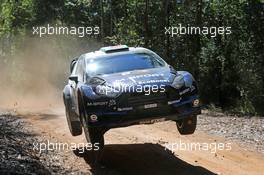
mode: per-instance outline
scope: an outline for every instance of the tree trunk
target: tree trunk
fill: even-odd
[[[195,39],[194,48],[194,52],[195,52],[194,54],[196,59],[195,63],[197,68],[194,73],[196,74],[197,79],[199,79],[199,74],[200,56],[199,56],[201,49],[201,41],[200,36],[201,38],[200,34],[196,34],[195,38],[194,41]],[[196,9],[196,26],[202,28],[202,0],[198,0],[197,2]]]
[[[104,13],[103,4],[103,0],[100,0],[100,12],[101,12],[100,16],[101,20],[100,18],[101,22],[100,20],[101,24],[100,30],[101,34],[101,37],[103,40],[104,36]]]
[[[169,27],[170,23],[170,10],[169,8],[170,0],[164,0],[163,3],[163,10],[164,8],[163,17],[163,22],[164,38],[164,55],[166,59],[167,61],[168,59],[168,63],[169,62],[173,61],[171,59],[170,39],[170,35],[166,35],[165,32],[165,27]]]
[[[149,32],[148,19],[149,21],[148,16],[149,4],[149,0],[145,0],[145,12],[144,21],[145,35],[145,47],[149,47]]]

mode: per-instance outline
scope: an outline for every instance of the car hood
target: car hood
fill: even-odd
[[[137,70],[125,72],[96,76],[96,77],[101,79],[104,80],[106,85],[114,87],[117,86],[127,86],[146,85],[151,85],[156,84],[154,85],[159,85],[163,84],[164,85],[171,84],[175,76],[175,75],[172,70],[168,67],[163,67],[161,68],[155,68],[151,69]]]

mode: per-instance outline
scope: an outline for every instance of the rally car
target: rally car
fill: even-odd
[[[73,136],[81,135],[83,128],[87,141],[102,149],[104,145],[104,133],[112,128],[128,126],[138,124],[149,124],[162,121],[169,120],[175,121],[178,129],[179,133],[184,135],[194,133],[197,121],[197,115],[201,112],[198,94],[197,83],[191,74],[185,71],[177,71],[154,52],[148,49],[140,47],[129,47],[123,45],[117,46],[104,47],[97,51],[84,54],[72,61],[70,67],[71,74],[69,77],[68,83],[63,90],[63,97],[66,110],[66,115],[70,131]]]

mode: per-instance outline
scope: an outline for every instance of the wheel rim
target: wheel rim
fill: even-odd
[[[184,124],[183,120],[179,120],[181,121],[177,121],[176,123],[179,128],[182,128]]]

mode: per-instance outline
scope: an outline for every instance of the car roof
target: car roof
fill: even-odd
[[[101,49],[97,51],[86,53],[80,56],[82,57],[79,58],[83,57],[87,60],[89,59],[104,58],[102,57],[114,56],[126,54],[131,54],[142,53],[153,54],[157,55],[154,52],[148,49],[141,47],[128,47],[128,49],[126,50],[122,50],[108,53],[103,51],[101,50],[103,49]]]

